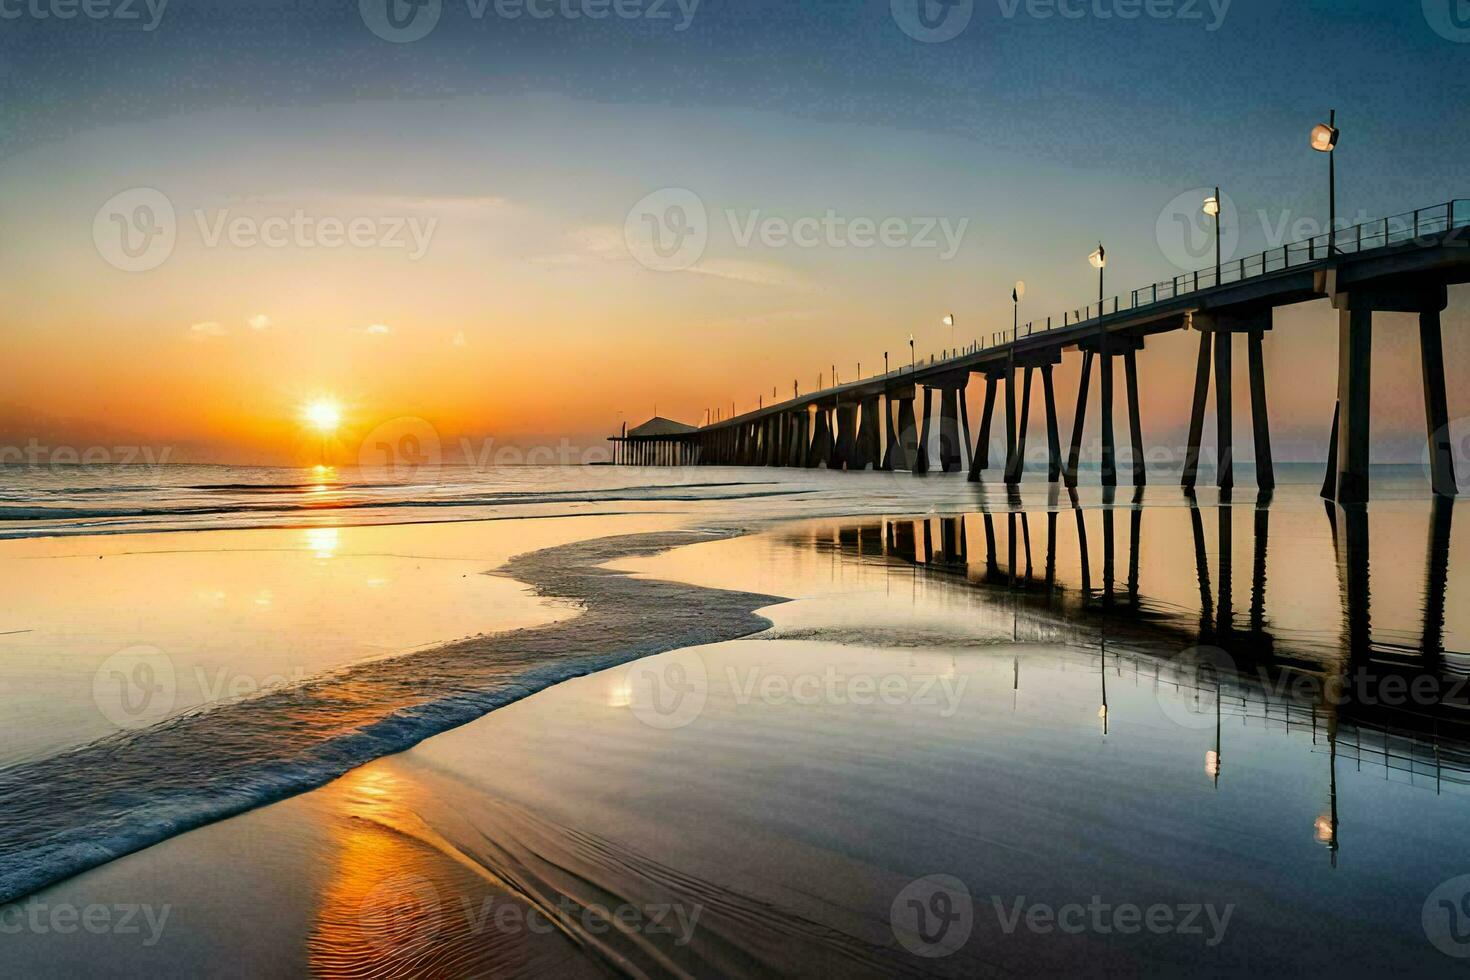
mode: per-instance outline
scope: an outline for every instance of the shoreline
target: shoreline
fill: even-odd
[[[9,904],[80,873],[185,832],[325,785],[366,762],[391,755],[567,679],[660,652],[746,636],[770,626],[753,611],[784,599],[645,579],[600,567],[618,559],[648,556],[694,540],[736,536],[744,530],[695,528],[587,539],[523,554],[484,574],[511,576],[543,599],[581,605],[579,615],[549,625],[479,636],[327,672],[298,686],[176,717],[156,727],[125,732],[56,755],[0,771],[0,793],[17,819],[0,833],[0,903]],[[46,813],[70,795],[77,800],[63,829],[25,815]]]

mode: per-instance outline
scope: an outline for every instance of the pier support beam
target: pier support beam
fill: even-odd
[[[880,470],[891,472],[895,469],[895,463],[898,452],[898,441],[895,429],[894,413],[894,399],[891,393],[885,393],[883,404],[883,412],[885,439],[884,450]]]
[[[1030,408],[1033,367],[1027,365],[1024,369],[1024,381],[1021,396],[1020,415],[1013,446],[1008,457],[1005,475],[1005,483],[1009,486],[1016,486],[1020,484],[1024,470],[1025,450]]]
[[[1274,465],[1271,446],[1269,421],[1265,385],[1262,330],[1253,330],[1248,333],[1249,368],[1252,412],[1253,438],[1258,490],[1269,492],[1275,488]]]
[[[851,468],[856,446],[856,434],[857,414],[855,405],[839,403],[835,411],[837,433],[831,468],[836,469],[844,469]]]
[[[941,389],[941,405],[939,453],[942,472],[946,473],[957,472],[961,468],[962,454],[958,413],[958,389],[947,386]]]
[[[1338,436],[1336,445],[1337,471],[1335,498],[1339,503],[1366,502],[1369,496],[1370,407],[1372,329],[1372,309],[1341,309],[1339,316]]]
[[[1217,485],[1227,493],[1233,488],[1233,444],[1232,339],[1235,334],[1245,334],[1247,341],[1253,436],[1258,490],[1269,492],[1275,488],[1274,466],[1270,438],[1265,382],[1263,344],[1265,333],[1273,328],[1274,313],[1270,307],[1252,307],[1194,314],[1194,324],[1202,333],[1198,375],[1196,379],[1195,410],[1191,419],[1190,442],[1186,457],[1183,484],[1193,489],[1199,454],[1199,434],[1202,430],[1204,409],[1208,396],[1210,349],[1212,344],[1216,389],[1217,433]]]
[[[1142,437],[1136,359],[1136,351],[1129,350],[1124,353],[1126,390],[1129,414],[1132,480],[1134,487],[1144,486],[1147,482],[1146,465]]]
[[[993,373],[986,372],[986,393],[979,431],[972,455],[969,476],[970,482],[979,482],[981,474],[989,465],[991,430],[997,392],[998,376]]]
[[[1114,428],[1113,399],[1114,380],[1113,355],[1109,349],[1104,337],[1105,346],[1100,352],[1101,403],[1100,408],[1102,436],[1101,481],[1104,487],[1117,487],[1116,444]]]
[[[895,458],[895,466],[899,469],[912,471],[917,464],[919,437],[914,409],[915,390],[911,387],[901,392],[894,392],[889,396],[898,401],[898,447]]]
[[[1059,482],[1062,465],[1059,431],[1052,372],[1052,365],[1048,364],[1041,367],[1044,389],[1048,445],[1048,481],[1052,484]]]
[[[879,469],[881,461],[881,438],[879,430],[879,406],[877,395],[862,400],[860,405],[861,421],[857,436],[852,468],[858,470]]]
[[[1425,403],[1428,446],[1433,491],[1438,497],[1454,497],[1458,491],[1449,427],[1440,318],[1440,311],[1421,311],[1419,324],[1421,363]]]
[[[922,413],[917,451],[912,467],[912,472],[918,475],[928,474],[929,466],[930,421],[932,414],[932,389],[924,386]]]
[[[1233,412],[1232,389],[1232,333],[1228,330],[1220,330],[1214,340],[1215,360],[1217,443],[1218,464],[1217,471],[1217,486],[1223,491],[1230,491],[1233,487]]]
[[[832,450],[832,438],[830,429],[828,409],[821,405],[817,405],[813,425],[814,432],[807,462],[809,468],[824,466],[831,468]]]
[[[1066,487],[1074,489],[1078,486],[1078,469],[1080,460],[1081,444],[1084,430],[1093,356],[1092,350],[1083,350],[1083,361],[1079,383],[1074,423],[1071,438],[1070,451],[1065,476]]]
[[[1192,490],[1196,487],[1199,458],[1208,398],[1212,347],[1210,332],[1201,329],[1199,350],[1189,432],[1181,484],[1185,489]]]

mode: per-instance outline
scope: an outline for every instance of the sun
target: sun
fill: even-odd
[[[341,410],[337,403],[328,399],[318,399],[306,405],[303,410],[303,417],[308,425],[324,434],[333,433],[338,427],[341,420]]]

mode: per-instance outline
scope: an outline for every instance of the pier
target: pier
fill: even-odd
[[[1044,388],[1049,481],[1076,488],[1093,374],[1101,391],[1101,474],[1103,486],[1119,485],[1114,410],[1117,360],[1121,360],[1131,461],[1127,477],[1135,487],[1146,483],[1137,366],[1151,336],[1191,330],[1199,335],[1190,424],[1181,483],[1195,487],[1212,384],[1216,410],[1216,484],[1226,492],[1234,486],[1232,354],[1237,334],[1246,345],[1256,479],[1262,491],[1275,487],[1264,356],[1278,308],[1327,298],[1338,317],[1338,377],[1334,400],[1323,406],[1323,419],[1332,418],[1323,497],[1345,504],[1368,500],[1374,313],[1417,313],[1432,490],[1436,495],[1454,496],[1456,481],[1449,431],[1440,319],[1450,286],[1470,281],[1470,200],[1460,199],[1368,222],[1162,281],[1052,317],[992,332],[987,343],[980,342],[877,375],[818,390],[730,417],[712,418],[693,431],[614,437],[616,463],[663,461],[673,465],[731,465],[954,473],[965,467],[974,482],[995,464],[1012,487],[1021,481],[1030,424],[1030,395],[1037,381]],[[1062,444],[1053,368],[1073,353],[1082,359],[1069,445]],[[985,392],[977,439],[972,441],[966,392],[974,374],[983,375]],[[1001,385],[1004,389],[1005,460],[990,459],[991,432]]]

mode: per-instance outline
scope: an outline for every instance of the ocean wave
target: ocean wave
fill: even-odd
[[[13,901],[47,885],[196,827],[323,785],[369,760],[397,752],[561,681],[659,652],[750,635],[771,625],[753,611],[781,599],[636,578],[601,566],[616,559],[651,555],[691,541],[688,531],[639,534],[577,542],[513,558],[501,570],[545,596],[582,606],[581,616],[551,625],[480,637],[324,674],[292,687],[190,713],[140,731],[123,733],[47,758],[0,769],[0,903]]]

